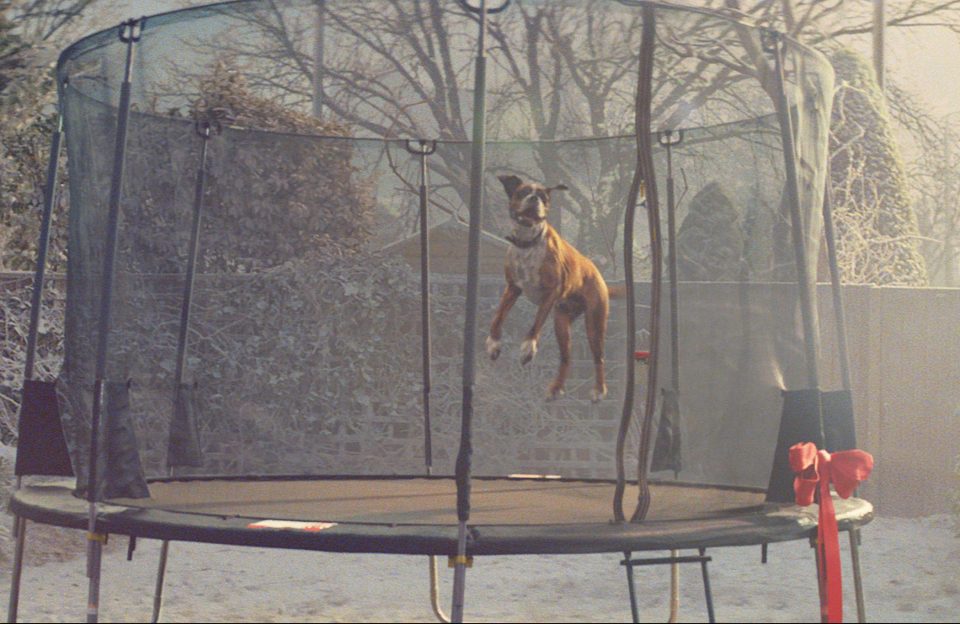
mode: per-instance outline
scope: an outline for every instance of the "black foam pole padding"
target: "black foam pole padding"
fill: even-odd
[[[804,389],[800,390],[783,391],[783,407],[775,454],[766,496],[767,502],[789,503],[795,500],[793,484],[794,476],[789,464],[789,448],[795,444],[809,442],[816,444],[818,448],[824,448],[824,442],[821,436],[820,413],[820,391],[816,389]]]
[[[139,446],[130,413],[129,385],[124,382],[107,382],[104,387],[104,393],[106,452],[100,498],[146,498],[150,496],[139,454]]]
[[[189,384],[180,384],[175,398],[173,419],[171,423],[167,453],[167,463],[169,467],[178,466],[203,467],[203,462],[197,420],[199,412],[197,397],[194,386]]]
[[[681,470],[681,444],[679,422],[679,398],[676,390],[663,388],[660,410],[660,418],[651,461],[651,471],[658,471],[671,470],[677,473]]]
[[[826,449],[830,452],[834,452],[853,449],[857,448],[854,414],[851,394],[850,390],[836,390],[822,393],[821,401]]]
[[[28,379],[24,381],[23,393],[19,418],[17,449],[15,472],[16,476],[33,475],[56,476],[71,477],[75,475],[70,459],[61,421],[55,383]]]

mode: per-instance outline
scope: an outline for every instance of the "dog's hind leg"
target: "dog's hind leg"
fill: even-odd
[[[595,384],[592,393],[592,401],[597,402],[606,397],[607,391],[605,380],[604,345],[608,312],[608,302],[604,297],[594,305],[588,307],[585,320],[586,331],[589,344],[594,360],[595,372]]]
[[[569,371],[571,359],[571,327],[573,320],[573,316],[558,306],[554,313],[555,331],[560,353],[560,365],[555,379],[549,386],[546,397],[548,401],[557,399],[563,395],[565,382]]]

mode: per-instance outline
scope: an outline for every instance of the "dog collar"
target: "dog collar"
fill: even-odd
[[[522,249],[530,248],[538,243],[542,239],[545,229],[546,228],[541,228],[535,237],[529,240],[525,240],[519,239],[513,236],[507,236],[506,240],[515,246]]]

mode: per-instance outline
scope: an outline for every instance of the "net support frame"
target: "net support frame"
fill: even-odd
[[[824,235],[828,253],[828,263],[831,276],[831,288],[835,320],[837,327],[838,355],[841,374],[841,387],[849,393],[851,404],[851,411],[855,414],[852,393],[852,383],[846,326],[844,297],[841,286],[842,282],[837,256],[837,249],[833,215],[833,202],[831,185],[832,175],[828,159],[823,207]],[[859,553],[860,539],[860,528],[854,527],[849,530],[851,562],[858,622],[866,622],[865,602]]]
[[[59,166],[62,151],[63,115],[58,109],[56,128],[51,138],[45,186],[36,264],[32,288],[30,316],[26,348],[26,358],[23,377],[24,381],[33,380],[35,373],[35,361],[39,331],[39,325],[50,235],[53,209],[56,203]],[[26,519],[14,515],[13,536],[15,540],[15,548],[7,617],[7,622],[16,622],[18,617],[19,599],[26,534]],[[22,476],[17,474],[14,489],[19,489],[22,484]]]
[[[437,142],[420,139],[415,143],[409,140],[404,145],[409,153],[418,157],[419,171],[419,181],[418,196],[419,204],[418,217],[419,223],[421,310],[421,355],[422,403],[424,434],[424,459],[426,476],[432,476],[433,469],[431,410],[430,400],[432,388],[432,368],[431,357],[432,353],[430,297],[430,249],[428,219],[428,200],[429,180],[427,157],[435,153],[437,148]],[[439,580],[438,561],[436,556],[430,556],[428,566],[431,609],[438,621],[445,623],[451,621],[443,611],[439,596]]]
[[[97,532],[97,520],[98,450],[106,377],[107,359],[111,322],[113,287],[120,215],[120,204],[124,174],[128,126],[130,113],[135,45],[140,39],[145,22],[144,18],[126,20],[119,27],[118,37],[126,46],[126,56],[123,80],[121,84],[109,205],[98,327],[96,365],[89,451],[87,500],[89,504],[87,562],[87,574],[89,579],[87,609],[87,622],[94,623],[98,621],[102,549],[105,538]]]
[[[664,415],[668,401],[673,401],[678,411],[672,415],[679,418],[679,384],[680,386],[678,308],[679,304],[678,283],[678,271],[675,187],[672,156],[672,149],[683,141],[684,135],[683,130],[664,130],[658,134],[658,142],[665,148],[667,164],[667,230],[669,291],[670,313],[669,319],[670,327],[671,387],[664,392],[672,393],[673,397],[666,397],[661,406],[660,428],[664,426]],[[670,606],[668,622],[676,622],[678,618],[680,598],[680,578],[679,563],[673,562],[670,569]],[[674,466],[674,477],[679,478],[679,458]],[[670,550],[670,557],[675,558],[680,556],[679,550]],[[678,426],[679,421],[670,426]]]
[[[797,155],[792,116],[785,85],[783,52],[786,44],[783,33],[770,29],[761,30],[765,51],[774,57],[774,70],[775,106],[779,122],[786,176],[785,183],[791,222],[791,232],[797,272],[797,279],[804,343],[807,383],[809,388],[818,390],[820,377],[817,357],[815,318],[813,304],[813,282],[808,267],[806,246],[804,242],[804,227],[800,203]],[[823,428],[822,417],[818,415],[820,421],[821,441],[823,438]]]
[[[828,264],[831,277],[831,289],[836,327],[839,363],[840,367],[842,388],[848,392],[852,390],[852,384],[849,353],[846,328],[844,298],[841,286],[842,280],[838,263],[836,237],[834,226],[832,190],[831,185],[832,175],[828,160],[822,212],[824,223],[824,236],[827,249]]]
[[[651,250],[650,341],[649,345],[650,357],[646,368],[647,378],[644,408],[640,429],[637,473],[639,492],[637,504],[630,521],[634,523],[642,521],[649,510],[651,498],[648,480],[652,425],[657,399],[660,346],[660,323],[662,292],[662,271],[663,257],[659,202],[653,152],[651,107],[653,96],[652,84],[656,43],[656,11],[653,5],[644,5],[640,61],[640,80],[637,93],[637,117],[638,161],[639,171],[645,183],[644,203],[646,208]],[[626,355],[628,362],[635,366],[635,333],[631,332],[628,339],[631,343]],[[632,243],[630,249],[632,259]]]
[[[195,128],[198,135],[201,139],[201,149],[196,180],[188,255],[188,261],[181,304],[181,311],[178,329],[178,338],[174,380],[174,410],[178,404],[186,363],[186,355],[188,343],[188,330],[190,321],[199,245],[206,177],[206,168],[209,143],[214,133],[221,134],[222,128],[218,122],[207,119],[197,121]],[[170,540],[162,540],[156,577],[151,622],[158,622],[161,615],[165,577],[169,554]],[[174,466],[170,461],[170,455],[168,446],[167,467],[171,477],[174,471]],[[175,418],[171,422],[171,436]]]
[[[486,0],[480,0],[479,9],[475,9],[464,0],[459,0],[466,11],[478,13],[478,40],[474,79],[474,107],[470,183],[467,276],[464,334],[461,433],[455,470],[457,491],[458,536],[451,613],[451,622],[463,622],[466,571],[467,525],[470,515],[470,488],[472,444],[473,395],[475,380],[475,348],[477,329],[477,310],[479,295],[479,249],[482,215],[483,189],[483,175],[485,167],[486,117],[486,39],[488,8]]]
[[[206,169],[209,143],[214,129],[219,127],[206,120],[197,122],[196,131],[201,140],[201,146],[195,188],[186,273],[184,281],[179,320],[174,382],[174,406],[180,394],[186,367],[189,323],[191,319],[193,295],[199,249],[199,242],[203,213],[203,202],[206,179]],[[167,464],[168,469],[173,469],[168,451]]]
[[[638,522],[644,518],[651,504],[648,477],[648,463],[652,418],[656,403],[657,372],[657,360],[659,352],[659,324],[662,272],[662,243],[660,239],[659,209],[650,135],[652,82],[656,31],[656,8],[645,3],[642,8],[643,23],[638,66],[638,80],[635,103],[635,128],[637,162],[627,201],[624,219],[624,270],[627,310],[627,336],[625,392],[616,450],[617,480],[613,503],[614,520],[622,523],[625,519],[623,500],[626,483],[624,457],[626,437],[633,418],[635,385],[636,318],[633,267],[634,217],[641,195],[648,214],[648,227],[651,247],[650,352],[644,410],[640,426],[637,473],[639,491],[637,503],[630,522]]]

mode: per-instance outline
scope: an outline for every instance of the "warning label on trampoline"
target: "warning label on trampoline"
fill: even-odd
[[[295,530],[313,532],[322,531],[334,527],[338,523],[293,521],[283,520],[263,520],[249,524],[247,528],[256,529],[276,529]]]

